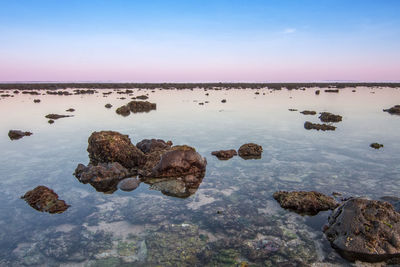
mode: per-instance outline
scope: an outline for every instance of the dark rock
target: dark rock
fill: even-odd
[[[326,91],[324,92],[331,93],[339,93],[339,90],[337,89],[327,89],[323,91]]]
[[[111,109],[112,105],[108,103],[108,104],[105,105],[105,107],[109,109],[110,107]]]
[[[390,114],[400,115],[400,105],[396,105],[388,109],[385,109],[382,111],[387,112]]]
[[[44,117],[52,120],[56,120],[61,118],[72,117],[74,116],[72,115],[65,115],[53,114],[49,114]]]
[[[95,166],[90,164],[87,166],[80,164],[77,167],[73,175],[81,182],[85,184],[90,183],[98,192],[112,193],[117,190],[117,186],[120,181],[125,178],[130,176],[130,172],[120,164],[117,162],[110,163],[100,163]]]
[[[380,262],[384,261],[389,264],[400,264],[400,213],[396,212],[390,203],[360,198],[353,198],[344,203],[332,213],[329,219],[329,224],[326,229],[325,234],[332,246],[346,259],[350,261],[359,260],[369,262]]]
[[[142,151],[144,153],[151,153],[155,151],[168,149],[171,148],[172,144],[172,142],[170,141],[165,142],[164,140],[158,139],[145,139],[136,144],[136,147]]]
[[[299,113],[302,113],[300,114],[309,115],[316,115],[316,111],[313,111],[305,110]]]
[[[320,116],[319,115],[319,119],[323,122],[338,122],[342,121],[342,116],[333,114],[328,112],[322,112]]]
[[[320,90],[316,90],[315,93],[315,95],[319,95],[320,94]]]
[[[127,191],[132,191],[136,189],[140,184],[140,180],[136,178],[128,178],[124,179],[120,182],[119,182],[118,186],[120,190]]]
[[[379,149],[385,146],[382,144],[377,143],[373,143],[369,145],[371,146],[370,147],[375,149]]]
[[[30,132],[25,132],[18,130],[10,130],[8,133],[9,138],[12,140],[16,140],[20,139],[25,136],[29,136],[33,134]]]
[[[117,162],[126,168],[136,168],[144,163],[144,153],[131,143],[131,141],[127,135],[123,135],[117,132],[111,131],[101,131],[99,132],[93,132],[88,140],[88,149],[90,161],[93,165],[97,165],[99,163]]]
[[[312,123],[307,121],[304,125],[304,128],[308,130],[313,129],[325,131],[333,131],[337,128],[335,126],[324,124],[320,124]]]
[[[156,110],[156,105],[155,103],[151,103],[147,101],[132,101],[127,104],[128,108],[129,106],[130,111],[134,113],[145,112],[149,112],[152,110]]]
[[[42,101],[39,99],[34,99],[34,101],[32,102],[36,103],[40,103]]]
[[[42,212],[57,213],[61,213],[67,210],[70,206],[65,203],[65,201],[58,199],[58,195],[52,190],[44,186],[37,186],[36,188],[25,193],[26,194],[20,198],[24,199],[32,208]]]
[[[338,204],[333,198],[325,195],[318,192],[312,191],[309,192],[305,191],[294,191],[290,192],[284,191],[278,191],[274,193],[273,197],[278,201],[282,208],[289,209],[301,214],[316,215],[318,212],[336,208]]]
[[[128,106],[124,105],[125,106],[122,106],[116,109],[116,113],[123,116],[127,116],[130,115],[130,110]]]
[[[260,159],[262,154],[263,150],[262,146],[252,143],[246,143],[248,144],[244,144],[239,148],[238,153],[241,158],[246,159]]]
[[[74,112],[76,110],[72,108],[70,108],[65,111],[70,112]]]
[[[233,149],[229,149],[231,150],[225,150],[213,151],[211,154],[217,157],[218,159],[223,160],[227,160],[237,155],[237,151]]]

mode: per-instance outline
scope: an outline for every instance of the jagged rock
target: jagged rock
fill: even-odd
[[[119,189],[123,190],[124,191],[132,191],[136,189],[140,184],[140,180],[136,178],[125,178],[127,179],[123,179],[118,185]]]
[[[73,117],[73,115],[65,115],[53,114],[49,114],[44,117],[52,120],[56,120],[62,118],[69,117]]]
[[[225,150],[213,151],[211,154],[215,156],[220,160],[227,160],[237,155],[237,151],[233,149],[229,149],[231,150]]]
[[[379,149],[385,146],[382,144],[377,143],[373,143],[369,145],[371,146],[370,147],[375,149]]]
[[[350,261],[359,260],[369,262],[380,262],[384,261],[389,264],[400,264],[400,213],[396,212],[390,203],[360,198],[354,198],[347,201],[334,211],[329,218],[329,224],[325,230],[325,234],[332,246],[346,259]]]
[[[172,142],[170,141],[165,142],[164,140],[158,139],[145,139],[136,144],[136,147],[139,149],[144,153],[151,153],[158,150],[162,150],[171,148],[172,144]]]
[[[388,109],[385,109],[382,111],[387,112],[390,114],[400,115],[400,105],[396,105]]]
[[[393,205],[396,211],[399,212],[400,212],[400,199],[399,197],[389,196],[383,196],[385,197],[381,197],[380,199]]]
[[[33,134],[32,133],[27,131],[25,132],[18,130],[10,130],[8,133],[9,138],[12,140],[16,140],[20,139],[25,136],[29,136]]]
[[[325,131],[333,131],[337,128],[335,126],[324,124],[319,124],[313,123],[306,121],[304,125],[304,128],[308,130],[313,129]]]
[[[239,148],[238,153],[241,158],[246,159],[260,159],[262,154],[263,150],[262,146],[252,143],[246,143],[248,144],[244,144]]]
[[[126,168],[136,168],[144,164],[145,158],[143,152],[131,143],[131,141],[127,135],[123,135],[117,132],[111,131],[102,131],[98,132],[93,132],[88,141],[88,148],[89,156],[91,164],[96,165],[99,163],[117,162]]]
[[[316,115],[316,111],[305,110],[299,113],[302,113],[300,114],[307,115]]]
[[[320,116],[319,115],[319,119],[323,122],[338,122],[342,121],[342,116],[333,114],[328,112],[322,112]]]
[[[65,203],[65,201],[58,199],[58,195],[52,190],[44,186],[37,186],[36,188],[25,193],[26,194],[20,198],[24,199],[32,208],[42,212],[55,213],[61,213],[67,210],[70,206]]]
[[[318,192],[312,191],[309,192],[305,191],[294,191],[290,192],[284,191],[278,191],[274,193],[273,197],[278,201],[282,208],[289,209],[301,214],[303,213],[313,215],[317,214],[318,212],[336,208],[338,204],[333,198],[325,195]]]

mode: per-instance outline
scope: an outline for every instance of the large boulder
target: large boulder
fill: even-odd
[[[24,199],[32,208],[42,212],[55,213],[62,213],[67,210],[70,206],[66,204],[64,200],[59,200],[57,194],[51,189],[44,186],[37,186],[36,188],[25,193],[26,194],[20,198]]]
[[[321,193],[313,191],[294,191],[290,192],[284,191],[278,191],[273,194],[274,199],[278,201],[282,208],[289,209],[301,214],[305,214],[314,215],[321,211],[337,208],[338,204],[333,198],[325,195]]]
[[[260,159],[262,154],[263,150],[262,146],[252,143],[246,143],[248,144],[244,144],[239,148],[238,153],[241,158],[246,159]]]
[[[89,156],[91,164],[96,165],[100,163],[118,162],[124,167],[129,169],[132,168],[136,168],[144,164],[145,158],[143,152],[131,143],[131,141],[127,135],[123,135],[117,132],[111,131],[101,131],[99,132],[95,132],[89,137],[88,142],[89,143],[87,151],[89,152]]]
[[[136,144],[136,147],[142,151],[144,153],[150,153],[161,150],[170,149],[172,145],[172,142],[170,141],[165,142],[164,140],[158,139],[145,139],[140,142]]]
[[[325,234],[332,246],[346,259],[350,261],[359,260],[369,262],[380,262],[384,261],[390,264],[400,264],[400,213],[396,212],[390,203],[360,198],[354,198],[345,202],[333,212],[329,219],[329,224],[325,230]]]
[[[16,140],[20,139],[25,136],[29,136],[33,134],[32,133],[27,131],[25,132],[18,130],[10,130],[8,134],[9,138],[12,140]]]

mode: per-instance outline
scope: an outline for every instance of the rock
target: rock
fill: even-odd
[[[400,115],[400,105],[396,105],[388,109],[385,109],[382,111],[387,112],[390,114]]]
[[[108,103],[104,106],[109,109],[110,107],[111,109],[112,105]],[[103,94],[104,94],[104,93],[103,92]]]
[[[237,155],[237,151],[233,149],[229,149],[231,150],[225,150],[213,151],[211,154],[215,156],[220,160],[227,160]]]
[[[144,95],[139,95],[141,96],[137,96],[136,99],[138,99],[145,100],[149,98],[148,96]]]
[[[289,209],[301,214],[316,215],[318,212],[336,208],[338,204],[332,197],[324,195],[318,192],[312,191],[309,192],[305,191],[294,191],[290,192],[284,191],[278,191],[273,194],[274,199],[278,201],[282,208]]]
[[[305,115],[316,115],[316,111],[313,111],[305,110],[301,112],[299,112]]]
[[[53,114],[49,114],[44,117],[52,120],[56,120],[62,118],[69,117],[73,117],[73,115],[65,115]]]
[[[222,99],[221,102],[222,103],[226,103],[227,102],[226,99]]]
[[[332,213],[329,219],[329,224],[325,231],[325,235],[330,242],[332,247],[336,249],[344,258],[350,261],[359,260],[369,262],[380,262],[384,261],[389,264],[400,264],[400,213],[396,212],[390,203],[360,198],[352,198],[344,203]]]
[[[33,134],[30,132],[25,132],[18,130],[9,130],[8,135],[11,140],[16,140],[20,139],[25,136],[29,136]]]
[[[165,142],[164,140],[158,139],[145,139],[140,142],[136,144],[136,147],[142,151],[144,153],[151,153],[158,150],[162,150],[171,148],[172,144],[172,142],[170,141]]]
[[[54,120],[50,119],[52,120],[48,120],[49,125],[50,124],[53,124],[54,122]]]
[[[132,101],[127,104],[128,108],[129,106],[130,111],[134,113],[145,112],[149,112],[152,110],[156,110],[156,105],[155,103],[151,103],[147,101]]]
[[[34,101],[32,102],[36,103],[40,103],[42,101],[39,99],[34,99]]]
[[[328,112],[322,112],[320,116],[319,115],[319,119],[323,122],[338,122],[342,121],[342,116],[333,114]]]
[[[238,153],[241,158],[246,159],[260,159],[262,154],[263,150],[262,146],[252,143],[246,143],[248,144],[244,144],[239,148]]]
[[[320,94],[320,90],[316,90],[315,93],[315,95],[319,95]]]
[[[132,191],[136,189],[140,184],[140,180],[136,178],[128,178],[124,179],[120,182],[119,182],[118,186],[120,190],[127,191]]]
[[[326,91],[324,92],[331,93],[339,93],[339,90],[337,89],[327,89],[323,91]]]
[[[116,109],[116,113],[123,116],[127,116],[130,115],[130,110],[128,106],[124,105],[125,106],[122,106]]]
[[[74,112],[75,110],[76,109],[70,108],[65,111],[67,112]]]
[[[37,186],[36,188],[25,193],[26,194],[20,198],[24,199],[32,208],[42,212],[55,213],[62,213],[67,210],[70,206],[65,203],[65,201],[58,199],[58,195],[52,190],[44,186]]]
[[[100,163],[95,166],[90,164],[87,166],[80,164],[77,167],[73,175],[83,184],[90,183],[98,192],[112,193],[117,190],[117,186],[119,182],[125,178],[130,176],[130,172],[120,164],[117,162],[110,163]]]
[[[132,168],[136,168],[140,166],[144,163],[145,158],[143,152],[131,143],[131,141],[127,135],[123,135],[117,132],[111,131],[101,131],[99,132],[93,132],[88,140],[88,148],[89,156],[91,164],[96,165],[99,163],[118,162],[124,167],[129,169]]]
[[[373,143],[369,145],[371,146],[370,147],[375,149],[379,149],[385,146],[382,144],[377,143]]]
[[[325,131],[333,131],[337,128],[335,126],[324,124],[320,124],[312,123],[307,121],[304,125],[304,128],[308,130],[313,129]]]

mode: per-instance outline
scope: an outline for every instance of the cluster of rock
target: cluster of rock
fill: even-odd
[[[32,133],[27,131],[23,132],[25,131],[15,130],[9,130],[8,135],[11,140],[16,140],[20,139],[25,136],[29,136],[33,134]]]
[[[152,110],[156,110],[156,105],[155,103],[151,103],[147,101],[132,101],[127,104],[118,108],[117,107],[116,113],[123,116],[128,116],[132,111],[132,113],[149,112]]]
[[[234,156],[238,155],[242,158],[247,160],[248,159],[260,159],[262,154],[263,150],[262,146],[252,143],[248,143],[243,145],[239,148],[238,153],[235,149],[225,150],[213,151],[211,154],[215,156],[220,160],[227,160],[233,157]]]
[[[44,186],[37,186],[36,188],[25,193],[26,194],[20,198],[24,199],[32,208],[42,212],[55,213],[61,213],[65,211],[70,207],[66,204],[64,200],[59,200],[57,194],[52,190]]]

